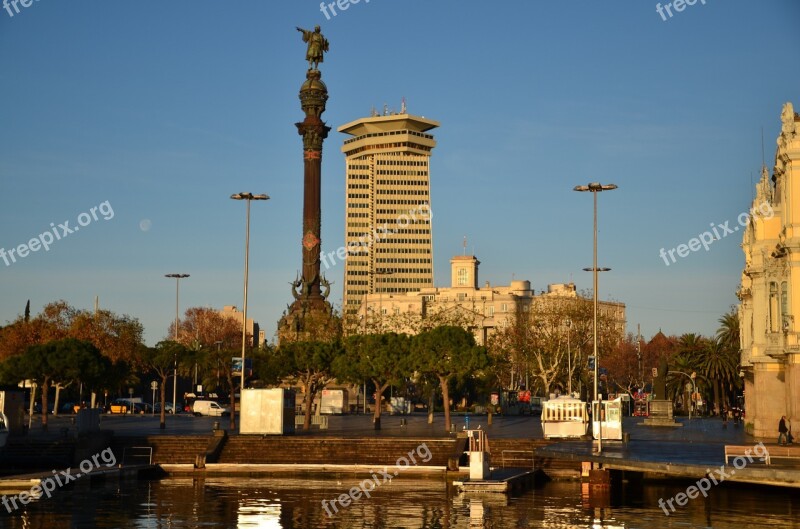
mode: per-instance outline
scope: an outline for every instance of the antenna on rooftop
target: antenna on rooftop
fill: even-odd
[[[400,114],[406,114],[407,112],[407,108],[406,101],[405,97],[402,97]]]
[[[463,241],[463,255],[466,256],[467,240],[467,238],[465,234]]]

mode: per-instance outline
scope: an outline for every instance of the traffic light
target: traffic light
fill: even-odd
[[[594,355],[590,355],[589,357],[588,355],[588,369],[592,371],[594,371],[595,367],[595,357]]]

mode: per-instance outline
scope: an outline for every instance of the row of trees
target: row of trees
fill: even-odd
[[[310,428],[313,403],[317,394],[332,380],[357,386],[369,380],[374,385],[376,405],[373,418],[375,429],[380,429],[381,403],[384,392],[391,386],[405,385],[408,381],[428,387],[429,399],[433,400],[433,380],[437,382],[442,394],[445,413],[445,428],[450,424],[449,390],[451,381],[466,378],[485,379],[490,360],[485,348],[477,346],[472,333],[458,326],[440,326],[413,336],[391,332],[378,334],[352,335],[343,341],[325,342],[295,342],[280,346],[271,356],[271,363],[266,367],[270,377],[301,386],[305,395],[305,429]]]
[[[455,381],[462,387],[480,388],[485,397],[492,388],[520,389],[523,385],[541,395],[577,386],[587,388],[592,384],[586,360],[593,350],[593,307],[588,295],[545,300],[546,304],[522,309],[488,337],[486,347],[477,347],[473,333],[481,327],[482,314],[448,306],[424,315],[391,315],[350,328],[347,339],[337,336],[322,342],[295,342],[246,352],[253,361],[254,377],[266,385],[297,384],[305,392],[307,428],[315,395],[333,380],[358,386],[368,380],[376,389],[375,425],[380,426],[380,398],[389,387],[412,385],[429,399],[430,411],[437,388],[441,392],[449,426],[450,390]],[[163,428],[167,382],[176,367],[182,375],[195,375],[207,390],[233,394],[238,388],[231,369],[231,358],[241,354],[241,323],[206,307],[188,308],[176,331],[173,324],[167,331],[174,339],[147,348],[142,342],[142,327],[136,319],[103,310],[82,311],[60,301],[48,305],[33,319],[28,311],[0,330],[0,382],[11,383],[32,379],[41,389],[42,410],[48,410],[48,388],[60,389],[81,383],[94,397],[100,390],[121,395],[124,388],[139,384],[146,377],[157,377],[161,388],[161,423]],[[717,337],[707,338],[692,334],[668,338],[659,332],[648,344],[623,333],[613,314],[602,310],[598,319],[598,344],[601,365],[607,372],[606,383],[610,391],[631,393],[648,385],[650,368],[657,366],[664,357],[672,370],[697,374],[698,390],[719,409],[726,405],[738,382],[738,319],[733,311],[723,316]],[[671,379],[668,398],[685,399],[680,377]],[[235,414],[231,414],[231,427],[235,427]],[[391,328],[401,332],[384,332]]]

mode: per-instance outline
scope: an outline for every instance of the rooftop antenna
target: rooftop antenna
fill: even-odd
[[[379,115],[374,105],[373,105],[371,109],[371,117],[376,117]]]
[[[463,244],[463,255],[466,256],[467,241],[467,237],[465,236],[464,235]]]
[[[385,103],[383,109],[383,115],[385,116],[389,115],[389,111],[388,104]]]
[[[407,113],[407,109],[406,100],[404,96],[402,98],[401,105],[401,109],[400,113],[402,114],[406,114]]]

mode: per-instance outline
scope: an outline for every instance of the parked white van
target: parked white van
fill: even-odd
[[[208,400],[197,400],[193,402],[192,411],[195,416],[219,416],[230,415],[230,409],[223,407],[217,402]]]

